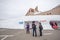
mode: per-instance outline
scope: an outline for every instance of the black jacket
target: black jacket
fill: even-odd
[[[36,30],[34,29],[36,29],[36,25],[34,24],[32,24],[32,29]]]

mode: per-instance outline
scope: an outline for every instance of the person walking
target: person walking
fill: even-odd
[[[35,21],[33,21],[32,24],[33,34],[33,38],[35,36],[36,38],[37,34],[36,29]]]
[[[39,24],[39,28],[40,36],[42,36],[42,32],[43,28],[40,22]]]

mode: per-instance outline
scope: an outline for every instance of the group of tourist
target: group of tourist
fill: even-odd
[[[32,20],[32,27],[33,35],[31,36],[35,37],[33,36],[37,37],[36,25],[34,20],[33,22]],[[39,24],[39,32],[40,36],[42,36],[42,32],[43,28],[40,22]],[[26,33],[30,33],[30,29],[29,31],[30,27],[29,23],[27,23],[26,28]]]

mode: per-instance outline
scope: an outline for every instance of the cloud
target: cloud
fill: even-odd
[[[38,6],[39,10],[44,11],[46,11],[54,7],[59,4],[60,4],[60,0],[0,0],[0,18],[3,18],[1,17],[6,18],[13,18],[17,17],[24,16],[24,14],[26,14],[30,7],[31,8],[36,8],[34,7]]]

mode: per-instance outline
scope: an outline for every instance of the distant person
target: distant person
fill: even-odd
[[[42,36],[42,32],[43,28],[40,22],[39,24],[39,28],[40,36]]]
[[[37,34],[36,29],[35,21],[33,21],[32,24],[33,34],[33,38],[35,36],[36,38]]]
[[[29,23],[27,23],[26,28],[26,33],[30,33],[30,29],[29,31],[30,27]]]

